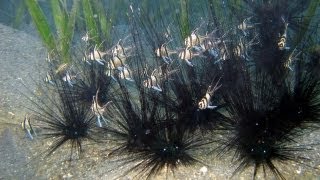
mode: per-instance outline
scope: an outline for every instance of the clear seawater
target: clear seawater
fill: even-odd
[[[12,23],[17,12],[20,1],[9,0],[6,2],[3,0],[0,3],[0,179],[112,179],[119,176],[118,172],[123,172],[131,166],[122,166],[117,159],[109,160],[104,152],[105,148],[100,144],[84,143],[84,152],[82,158],[71,161],[68,161],[70,149],[66,147],[59,149],[48,158],[42,158],[41,153],[45,151],[52,142],[44,140],[40,140],[36,139],[32,141],[28,139],[22,129],[20,124],[28,110],[33,105],[26,99],[37,93],[38,89],[37,81],[42,79],[45,73],[45,68],[43,63],[47,55],[47,50],[42,44],[32,23],[30,17],[25,13],[21,23],[17,27],[12,27]],[[205,155],[200,158],[207,164],[199,164],[189,167],[180,167],[175,170],[174,177],[170,172],[168,178],[164,170],[156,179],[229,179],[236,167],[230,163],[233,157],[222,158],[218,158],[213,155]],[[296,153],[310,159],[311,160],[303,162],[308,166],[290,162],[282,164],[276,162],[277,167],[287,179],[320,179],[320,150],[318,145],[320,137],[320,129],[309,134],[302,135],[299,139],[296,139],[297,144],[316,144],[311,151],[300,152]],[[249,167],[243,172],[234,176],[233,179],[251,179],[252,175],[253,167]],[[40,1],[45,11],[50,12],[49,3],[44,1]],[[199,154],[206,154],[215,148],[214,146],[207,149],[201,149]],[[193,19],[197,19],[197,17],[205,16],[202,12],[194,13]],[[263,179],[263,175],[260,171],[257,176],[257,179]],[[83,33],[83,29],[78,31],[75,36],[78,37]],[[148,5],[153,6],[157,6],[157,1],[153,1]],[[133,176],[129,175],[120,179],[131,179]],[[122,25],[122,19],[118,17],[117,22]],[[201,24],[200,21],[195,21],[194,24]],[[202,8],[196,3],[198,5],[192,8]],[[271,174],[267,179],[274,178]],[[267,170],[267,175],[272,173]]]

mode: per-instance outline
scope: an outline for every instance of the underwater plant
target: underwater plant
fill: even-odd
[[[73,38],[75,26],[76,19],[80,3],[78,1],[74,1],[71,9],[69,14],[67,7],[67,1],[50,1],[52,10],[52,13],[56,30],[56,32],[53,31],[45,14],[37,1],[27,0],[29,1],[25,1],[29,13],[32,19],[35,24],[38,31],[45,45],[48,49],[48,51],[56,55],[59,54],[60,56],[61,63],[69,63],[71,60],[71,51],[70,53],[71,43]]]

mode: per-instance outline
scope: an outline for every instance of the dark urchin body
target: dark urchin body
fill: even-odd
[[[37,97],[37,101],[32,101],[36,108],[30,109],[32,112],[32,121],[35,122],[35,126],[40,132],[39,136],[52,141],[52,143],[45,154],[48,156],[63,146],[68,144],[71,148],[70,161],[76,151],[79,157],[83,150],[82,145],[84,140],[97,140],[97,137],[95,125],[95,119],[89,107],[86,105],[77,101],[72,93],[73,89],[66,83],[62,81],[60,75],[55,75],[55,79],[53,79],[54,85],[49,88],[44,87],[42,91],[46,94],[42,97]],[[53,78],[53,71],[52,76]]]
[[[253,165],[253,178],[256,178],[258,170],[262,168],[265,178],[267,175],[265,170],[269,169],[277,179],[285,179],[285,177],[276,165],[275,162],[285,163],[289,161],[300,163],[306,158],[297,155],[294,153],[308,150],[307,146],[299,145],[293,140],[307,130],[311,130],[310,127],[317,127],[320,107],[318,98],[319,92],[319,81],[306,76],[295,82],[295,88],[290,88],[285,84],[281,87],[273,84],[270,75],[257,73],[257,75],[250,75],[247,80],[243,80],[245,85],[232,92],[228,92],[226,99],[230,106],[228,111],[233,121],[230,127],[233,135],[228,139],[226,144],[219,153],[223,154],[230,150],[235,150],[235,161],[239,163],[233,175],[240,172]]]
[[[120,106],[120,111],[126,114],[110,120],[110,124],[105,129],[107,134],[111,134],[112,138],[111,139],[116,141],[118,144],[112,152],[108,156],[119,155],[127,158],[122,159],[123,165],[130,166],[128,170],[122,174],[123,176],[132,173],[137,177],[143,176],[144,178],[149,179],[159,175],[162,169],[166,168],[167,172],[166,175],[170,171],[174,172],[177,167],[181,165],[188,166],[200,161],[198,161],[193,152],[207,143],[199,134],[192,134],[185,130],[180,128],[173,113],[166,114],[166,111],[157,103],[149,102],[147,103],[150,108],[143,110],[139,107],[135,106],[133,109]],[[130,165],[130,162],[134,162],[136,165]],[[118,109],[110,109],[114,112]]]

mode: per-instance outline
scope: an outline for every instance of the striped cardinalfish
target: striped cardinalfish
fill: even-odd
[[[36,135],[36,133],[33,128],[30,121],[30,116],[27,114],[26,114],[23,121],[21,122],[21,126],[22,128],[25,132],[28,137],[32,140],[34,139],[33,135]]]
[[[213,88],[211,85],[210,85],[207,90],[205,96],[200,100],[198,104],[198,108],[202,110],[207,109],[213,109],[217,107],[217,106],[210,105],[211,99],[216,91],[223,85],[219,84],[221,77]]]

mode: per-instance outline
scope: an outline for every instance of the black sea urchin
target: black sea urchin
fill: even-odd
[[[114,140],[117,144],[108,156],[118,155],[124,157],[119,159],[122,165],[129,168],[121,175],[125,176],[129,173],[133,173],[135,177],[142,176],[148,179],[158,175],[165,167],[167,171],[166,175],[170,171],[174,172],[178,165],[183,165],[188,166],[200,161],[194,156],[195,150],[210,142],[206,140],[198,134],[191,134],[183,128],[181,129],[177,123],[176,114],[167,110],[160,101],[145,101],[145,107],[138,105],[128,101],[124,101],[125,104],[119,103],[115,103],[116,108],[112,108],[109,110],[114,118],[110,118],[110,123],[104,128],[106,133],[111,135],[111,140]],[[150,98],[152,95],[145,94],[144,98]]]
[[[280,171],[275,162],[285,163],[288,161],[293,161],[298,163],[305,158],[295,154],[296,152],[308,150],[304,145],[295,146],[295,138],[309,126],[302,125],[307,122],[314,122],[318,120],[318,110],[319,106],[316,97],[313,93],[317,93],[316,83],[305,78],[304,86],[298,85],[302,82],[299,81],[294,91],[297,92],[289,95],[286,93],[287,87],[284,85],[280,87],[273,84],[270,76],[266,74],[262,74],[258,73],[258,75],[252,75],[251,80],[248,76],[244,81],[245,85],[237,90],[230,92],[226,99],[230,106],[228,111],[233,121],[229,127],[233,135],[229,139],[227,144],[222,147],[221,154],[232,149],[235,150],[235,159],[239,164],[233,175],[251,166],[254,168],[253,174],[253,178],[256,178],[259,168],[263,169],[264,176],[266,176],[266,170],[269,169],[277,179],[285,179],[285,176]]]
[[[34,122],[33,126],[41,133],[37,135],[47,140],[52,142],[47,151],[46,156],[50,155],[63,145],[69,144],[71,147],[70,161],[75,151],[80,155],[83,149],[82,148],[83,141],[88,140],[97,141],[95,127],[95,119],[88,106],[77,101],[72,94],[73,90],[69,85],[59,79],[58,75],[56,75],[52,82],[54,86],[54,91],[52,91],[52,87],[48,88],[42,88],[42,91],[45,93],[43,97],[38,97],[34,100],[30,99],[34,105],[34,108],[29,108],[32,112],[32,122]]]
[[[116,142],[114,149],[109,154],[109,156],[118,155],[124,157],[119,159],[122,165],[128,168],[122,175],[132,174],[136,177],[149,179],[160,174],[162,169],[167,168],[167,173],[170,171],[174,172],[175,168],[180,164],[185,165],[190,165],[199,161],[195,156],[194,151],[211,141],[203,138],[198,134],[189,132],[181,122],[188,115],[184,115],[185,109],[179,112],[179,106],[174,103],[177,99],[172,97],[171,86],[168,82],[169,78],[173,78],[176,76],[165,76],[169,70],[164,66],[156,67],[153,74],[154,76],[159,75],[160,82],[154,81],[144,73],[145,66],[150,67],[154,66],[152,62],[148,62],[143,55],[138,54],[130,58],[131,63],[130,67],[135,70],[132,75],[134,82],[123,81],[116,77],[118,86],[112,104],[108,110],[107,117],[111,121],[103,128],[108,135],[106,139]],[[157,88],[152,87],[157,83]],[[139,45],[140,41],[136,40],[137,44]],[[178,118],[182,120],[178,124]],[[193,106],[198,104],[190,104]],[[150,85],[146,82],[150,82]]]
[[[294,85],[287,85],[289,86],[282,96],[280,100],[278,115],[280,120],[287,124],[290,128],[289,130],[296,128],[303,130],[305,133],[308,128],[314,129],[315,127],[319,127],[320,109],[320,98],[319,100],[320,88],[319,79],[313,73],[307,72],[301,72],[297,69],[296,77],[292,84]]]
[[[78,84],[77,82],[74,86],[74,90],[73,94],[77,100],[83,103],[89,104],[91,105],[93,96],[96,96],[97,91],[99,91],[98,98],[99,99],[101,104],[104,104],[109,101],[110,97],[110,92],[112,80],[111,77],[106,76],[105,72],[105,66],[102,66],[96,63],[91,65],[84,64],[82,70],[83,75],[78,79]]]

